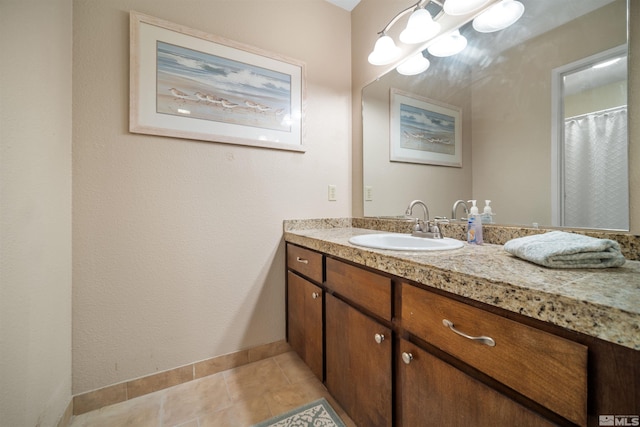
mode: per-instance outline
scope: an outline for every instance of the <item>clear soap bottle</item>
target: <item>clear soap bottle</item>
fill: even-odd
[[[481,216],[476,205],[476,200],[469,200],[468,202],[472,204],[468,218],[467,237],[467,242],[470,244],[476,244],[478,245],[483,243],[482,226],[482,221]]]

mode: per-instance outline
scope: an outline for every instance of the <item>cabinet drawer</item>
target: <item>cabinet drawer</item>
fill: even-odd
[[[587,347],[582,345],[425,290],[403,283],[402,288],[401,320],[403,329],[432,344],[575,423],[586,426],[587,410]],[[455,329],[472,337],[491,337],[496,345],[490,346],[480,341],[461,336],[442,323],[444,319],[449,320]]]
[[[331,258],[327,258],[326,263],[326,287],[350,300],[383,319],[391,321],[391,280],[383,276],[345,263]]]
[[[319,283],[323,282],[322,269],[322,261],[323,255],[319,253],[300,247],[291,244],[287,244],[287,266],[288,268],[297,272]]]

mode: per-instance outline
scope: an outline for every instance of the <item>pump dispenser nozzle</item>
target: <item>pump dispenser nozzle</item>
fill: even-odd
[[[472,206],[470,209],[470,215],[478,215],[479,211],[478,212],[478,208],[476,205],[477,200],[469,200],[468,202],[472,204]]]

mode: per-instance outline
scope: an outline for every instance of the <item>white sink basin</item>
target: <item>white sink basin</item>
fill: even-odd
[[[408,234],[392,233],[384,233],[380,234],[368,234],[351,237],[348,241],[352,244],[360,246],[379,249],[403,251],[437,251],[457,249],[463,247],[463,242],[452,238],[435,239],[429,238],[415,237]]]

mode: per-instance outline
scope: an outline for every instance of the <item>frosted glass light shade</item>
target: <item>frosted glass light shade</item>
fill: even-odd
[[[427,70],[430,66],[430,62],[427,58],[426,59],[420,51],[401,64],[396,68],[397,72],[403,75],[414,75],[419,74]]]
[[[502,1],[492,6],[473,20],[473,27],[477,32],[488,33],[498,31],[508,27],[517,21],[524,14],[524,6],[521,2],[513,0],[502,0]]]
[[[440,30],[441,25],[433,20],[431,14],[423,8],[419,8],[410,15],[406,28],[401,33],[399,37],[401,42],[408,44],[414,44],[424,42],[437,34]]]
[[[382,35],[376,42],[373,50],[368,57],[368,62],[374,65],[385,65],[390,63],[397,59],[400,55],[401,51],[395,44],[392,38],[386,35]]]
[[[479,9],[491,1],[489,0],[446,0],[443,6],[444,11],[446,14],[455,16],[458,15],[464,15],[470,13]]]
[[[428,52],[432,55],[438,57],[445,57],[455,55],[464,49],[467,45],[467,40],[457,29],[456,31],[439,37],[428,47]]]

